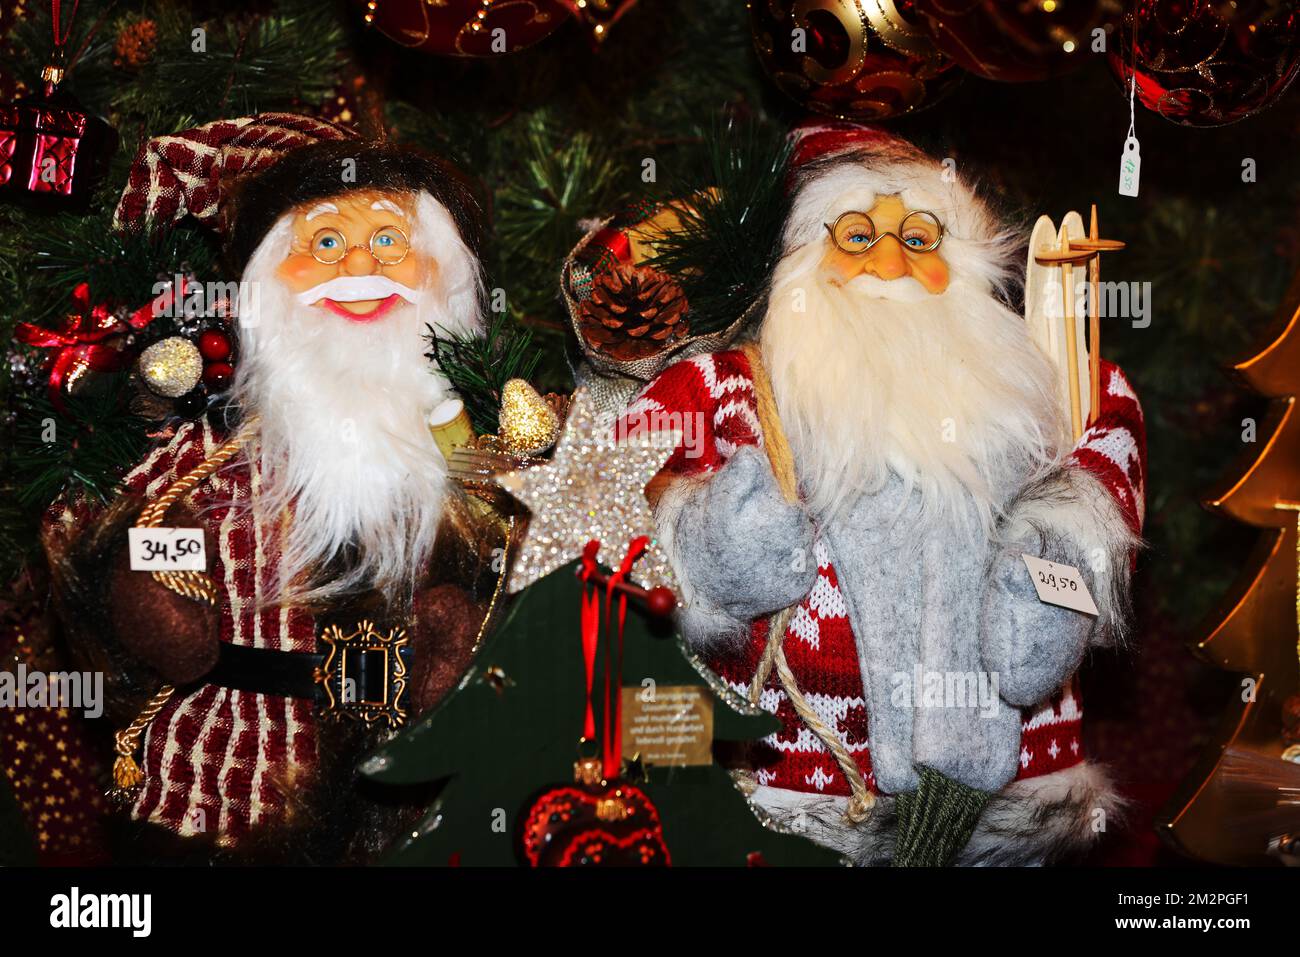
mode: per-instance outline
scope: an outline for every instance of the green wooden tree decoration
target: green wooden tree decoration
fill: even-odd
[[[510,865],[520,863],[520,816],[546,786],[571,784],[584,715],[585,679],[580,627],[581,588],[573,562],[523,590],[496,631],[484,640],[471,670],[449,698],[366,760],[362,772],[377,781],[402,786],[446,779],[436,801],[421,825],[390,850],[386,862],[407,865]],[[631,779],[656,806],[672,865],[832,865],[840,858],[804,838],[780,832],[761,824],[725,770],[715,763],[685,767],[648,766],[643,780]],[[698,687],[713,704],[713,740],[734,741],[759,737],[778,729],[777,719],[737,698],[694,664],[666,621],[654,618],[633,602],[627,612],[622,674],[624,688]],[[604,640],[595,670],[597,686],[602,681]]]

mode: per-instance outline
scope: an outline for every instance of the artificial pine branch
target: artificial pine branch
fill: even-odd
[[[791,148],[784,138],[751,122],[739,123],[729,119],[715,124],[705,142],[701,161],[687,165],[683,173],[674,178],[674,196],[685,201],[678,228],[656,243],[656,254],[647,264],[672,275],[682,288],[690,305],[692,334],[716,332],[728,327],[765,294],[770,277],[780,259],[782,232],[790,204],[784,181]]]
[[[532,379],[542,353],[534,346],[532,332],[515,321],[505,312],[495,313],[483,334],[457,334],[429,327],[431,350],[427,355],[447,378],[462,399],[476,432],[486,434],[497,432],[500,401],[505,382],[513,378]]]
[[[496,191],[496,249],[503,263],[510,264],[509,300],[516,311],[528,318],[549,312],[555,302],[560,263],[582,235],[580,220],[601,215],[617,199],[616,176],[619,169],[607,151],[590,134],[561,129],[542,112],[529,118],[523,140],[522,161],[508,168],[506,182]]]
[[[162,277],[169,278],[185,266],[197,276],[211,276],[216,269],[214,244],[202,231],[188,228],[156,230],[150,234],[114,232],[111,228],[111,208],[103,208],[90,215],[43,216],[5,207],[0,219],[5,226],[0,242],[0,262],[6,264],[0,272],[0,302],[7,319],[18,317],[41,325],[66,313],[71,291],[80,282],[88,282],[93,301],[109,301],[114,305],[139,306],[153,298],[153,285]]]
[[[116,110],[126,113],[167,112],[178,114],[192,112],[209,119],[273,110],[301,110],[304,105],[315,106],[331,93],[341,76],[339,49],[344,46],[344,32],[338,18],[322,14],[320,3],[309,0],[279,0],[269,12],[196,23],[185,6],[167,0],[157,4],[155,17],[160,32],[156,55],[141,69],[135,82],[124,85],[114,100]],[[195,49],[194,29],[204,29],[203,49]]]
[[[123,410],[129,385],[126,375],[110,379],[103,394],[67,397],[67,415],[58,412],[43,394],[19,402],[14,425],[14,449],[7,465],[18,504],[35,515],[60,496],[84,496],[103,503],[117,490],[122,473],[139,459],[147,446],[146,421]]]

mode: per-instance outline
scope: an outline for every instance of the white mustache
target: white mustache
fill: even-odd
[[[905,303],[923,302],[931,298],[932,294],[914,277],[906,276],[891,280],[885,280],[869,274],[863,274],[856,277],[846,284],[846,288],[867,297]]]
[[[310,305],[327,298],[337,302],[349,302],[385,299],[396,294],[410,303],[417,304],[423,293],[381,275],[364,276],[338,276],[299,294],[296,298],[300,304]]]

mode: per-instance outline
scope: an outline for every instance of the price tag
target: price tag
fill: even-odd
[[[1133,134],[1126,138],[1121,158],[1118,190],[1121,196],[1137,197],[1139,189],[1140,171],[1141,160],[1138,140]]]
[[[132,571],[206,571],[206,560],[203,529],[198,528],[148,527],[133,527],[128,530],[130,566]]]
[[[1023,558],[1041,601],[1096,616],[1099,612],[1079,570],[1074,566],[1054,563],[1023,553]]]

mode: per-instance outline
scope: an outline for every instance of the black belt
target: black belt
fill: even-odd
[[[407,715],[405,698],[412,662],[412,649],[403,630],[395,629],[385,634],[376,630],[371,622],[362,621],[351,634],[332,625],[319,635],[317,652],[287,652],[221,643],[217,665],[201,681],[248,692],[312,700],[326,717],[358,719],[368,724],[383,721],[392,729],[404,725]]]

